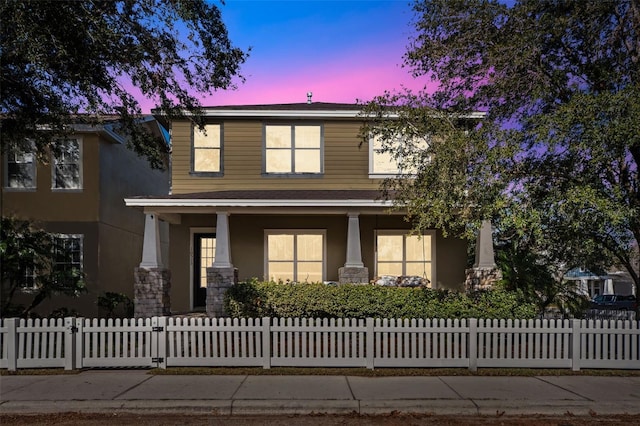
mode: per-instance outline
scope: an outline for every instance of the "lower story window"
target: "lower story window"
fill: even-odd
[[[421,235],[407,235],[405,231],[383,231],[379,230],[376,234],[376,274],[379,276],[417,276],[428,279],[433,284],[433,255],[435,247],[433,234],[429,233]]]
[[[77,279],[77,275],[81,273],[83,268],[83,236],[80,234],[58,234],[55,238],[53,269],[56,275],[56,279],[71,282]]]
[[[324,280],[325,262],[325,230],[266,230],[265,235],[265,275],[267,279],[275,281],[306,282],[320,282]]]
[[[37,275],[35,270],[32,265],[31,266],[23,267],[21,271],[22,279],[20,286],[21,289],[27,291],[32,291],[37,289],[37,279],[36,281]]]

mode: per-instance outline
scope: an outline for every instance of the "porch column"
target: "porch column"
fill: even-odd
[[[502,278],[502,274],[495,263],[492,235],[492,226],[490,220],[483,220],[476,240],[475,257],[475,262],[472,268],[465,270],[466,274],[465,287],[467,291],[484,290],[492,288],[494,284]]]
[[[343,268],[339,268],[339,281],[341,284],[352,283],[368,283],[369,279],[368,268],[364,267],[362,260],[359,221],[359,213],[348,212],[347,250],[346,262]]]
[[[218,211],[216,225],[216,246],[214,262],[207,270],[206,313],[212,317],[221,317],[225,315],[223,303],[225,294],[228,288],[237,282],[237,270],[231,262],[230,243],[229,227],[228,222],[229,214],[225,211]]]
[[[134,271],[134,314],[136,318],[155,316],[161,316],[170,315],[170,296],[171,280],[170,271],[164,266],[161,242],[160,222],[156,212],[145,213],[145,223],[142,256],[142,261]]]

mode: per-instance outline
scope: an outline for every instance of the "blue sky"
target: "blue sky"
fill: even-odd
[[[424,77],[418,80],[411,77],[408,69],[401,67],[403,55],[406,51],[412,30],[411,22],[413,17],[410,1],[401,0],[296,0],[280,1],[258,0],[227,0],[224,5],[217,4],[220,8],[232,42],[243,50],[251,47],[251,55],[241,70],[247,82],[238,85],[238,90],[218,92],[201,100],[205,106],[219,105],[305,102],[307,91],[313,91],[313,101],[354,103],[357,99],[368,100],[382,92],[403,87],[420,88],[430,82]]]

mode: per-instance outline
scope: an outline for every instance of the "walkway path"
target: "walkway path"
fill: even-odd
[[[0,413],[88,412],[177,413],[233,415],[295,414],[323,413],[342,414],[352,413],[376,414],[393,412],[470,415],[492,415],[503,412],[507,415],[533,414],[560,415],[571,413],[577,416],[623,414],[640,415],[640,377],[552,376],[524,377],[450,376],[432,377],[364,377],[340,376],[153,375],[143,370],[90,370],[76,374],[60,375],[0,376]]]

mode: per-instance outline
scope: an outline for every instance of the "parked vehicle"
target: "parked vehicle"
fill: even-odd
[[[623,310],[635,311],[638,307],[638,302],[636,296],[632,295],[627,295],[607,294],[605,295],[598,295],[593,298],[591,304],[591,309]]]

